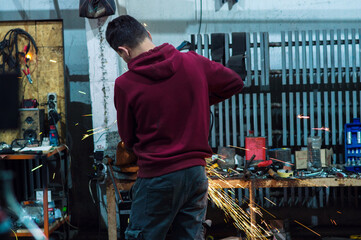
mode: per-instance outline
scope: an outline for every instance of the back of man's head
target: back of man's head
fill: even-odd
[[[107,27],[106,34],[106,38],[110,46],[117,52],[119,46],[126,46],[130,48],[136,48],[139,44],[143,42],[145,38],[149,36],[147,31],[141,23],[132,17],[128,15],[122,15],[110,21]]]

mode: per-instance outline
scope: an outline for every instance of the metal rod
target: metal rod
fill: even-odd
[[[250,33],[246,33],[246,58],[247,74],[246,78],[247,80],[245,84],[247,86],[251,86],[252,80],[252,74],[251,59],[250,37]]]
[[[285,85],[286,85],[286,59],[285,42],[285,32],[282,31],[281,34],[281,41],[282,45],[281,47],[282,61],[281,59],[282,63],[282,84]]]
[[[332,145],[336,145],[336,118],[337,120],[336,111],[336,104],[335,100],[336,98],[335,93],[333,90],[331,93],[331,107],[330,105],[331,113],[332,131]]]
[[[259,85],[258,74],[258,47],[254,47],[253,49],[254,63],[254,85],[257,86]],[[257,33],[253,33],[253,42],[256,43],[257,43],[258,39],[257,41]]]
[[[295,49],[295,53],[296,69],[296,84],[300,84],[300,61],[299,44],[299,32],[297,31],[295,31],[295,42],[296,40]]]
[[[328,96],[328,92],[324,92],[324,111],[325,127],[328,128],[329,128],[329,113]],[[326,131],[325,134],[325,144],[328,145],[330,144],[329,137],[329,131]]]
[[[267,93],[267,123],[268,135],[267,133],[268,139],[268,146],[272,146],[272,123],[271,106],[271,93]]]
[[[318,30],[315,31],[316,37],[316,83],[320,84],[321,82],[321,62],[320,55],[321,57],[320,50],[320,31]]]
[[[258,111],[257,94],[255,93],[252,94],[253,100],[253,124],[254,136],[259,136],[258,133]]]
[[[244,94],[239,94],[239,116],[240,132],[240,146],[243,147],[245,146],[245,142],[244,127],[244,119],[243,106],[244,106],[243,102],[243,98]]]
[[[348,41],[345,41],[344,47],[345,49],[345,62],[346,74],[345,72],[346,76],[345,76],[346,78],[346,83],[349,83],[350,82],[349,61],[349,45]],[[345,29],[344,32],[344,38],[347,39],[348,37],[348,29]]]
[[[290,146],[294,146],[295,131],[294,130],[294,100],[293,93],[289,93],[289,112],[290,130],[290,134],[289,132],[290,140]]]

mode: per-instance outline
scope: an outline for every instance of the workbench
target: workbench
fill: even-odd
[[[253,207],[255,207],[255,192],[257,188],[277,188],[300,187],[357,187],[361,186],[361,179],[353,178],[325,178],[287,178],[275,180],[276,179],[252,179],[246,180],[233,178],[219,179],[212,179],[210,182],[214,188],[245,188],[249,189],[250,209],[250,219],[252,225],[256,226],[256,214]]]
[[[66,169],[68,152],[66,145],[60,145],[62,146],[53,147],[48,151],[44,151],[40,154],[24,154],[20,152],[12,154],[4,154],[0,155],[0,161],[28,161],[31,166],[34,166],[32,162],[35,162],[41,170],[41,174],[38,174],[40,179],[42,183],[43,195],[43,208],[44,224],[43,231],[48,240],[50,235],[50,234],[58,228],[67,221],[68,221],[70,216],[68,215],[63,216],[62,218],[57,220],[53,223],[49,225],[48,204],[48,187],[49,179],[48,162],[54,157],[59,156],[59,159],[64,165],[63,169]],[[19,229],[14,233],[11,233],[11,236],[15,237],[15,233],[18,238],[19,237],[32,237],[31,233],[26,229]],[[33,170],[29,173],[24,171],[24,174],[33,175]],[[26,181],[23,185],[27,185]],[[42,166],[39,165],[41,161]],[[26,198],[22,200],[27,200]]]

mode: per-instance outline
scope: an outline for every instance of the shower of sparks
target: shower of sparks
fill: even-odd
[[[230,147],[235,148],[247,151],[251,150],[249,149],[243,148],[235,146],[229,145],[227,146]]]
[[[36,167],[31,170],[32,172],[42,167],[44,165],[42,164]]]
[[[269,199],[265,197],[264,198],[271,203],[276,206],[276,204],[272,201]]]
[[[342,212],[338,211],[337,212],[337,213],[342,214]]]
[[[99,127],[92,129],[86,131],[91,133],[89,133],[83,134],[83,136],[81,140],[83,140],[95,134],[100,133],[106,131],[108,131],[112,126],[113,125],[118,121],[116,119],[114,122],[107,127],[103,128],[104,127]]]
[[[49,61],[53,63],[56,63],[58,61],[50,59]]]
[[[311,117],[309,116],[304,116],[301,114],[300,113],[297,117],[301,119],[308,119]]]
[[[307,229],[315,234],[319,236],[322,236],[320,234],[309,228],[303,224],[295,220],[293,221],[297,223],[298,223],[298,224]]]
[[[86,95],[86,92],[81,91],[77,91],[80,93]]]
[[[210,178],[209,179],[208,197],[215,203],[215,205],[225,212],[226,216],[233,219],[235,227],[244,231],[249,238],[266,239],[268,238],[262,233],[267,231],[260,226],[251,223],[250,215],[242,209],[239,205],[237,199],[232,198],[232,193],[234,196],[234,191],[224,191],[220,185],[216,183]],[[211,158],[206,159],[208,163],[207,167],[207,171],[209,175],[217,177],[218,180],[232,188],[230,184],[225,181],[224,177],[217,172],[210,164],[212,160]],[[255,212],[260,213],[259,209],[252,207]]]
[[[330,219],[331,223],[337,226],[337,223],[334,221],[336,220]]]
[[[319,128],[311,128],[314,130],[327,131],[328,131],[329,133],[330,129],[326,127],[323,127]]]
[[[272,160],[273,160],[281,162],[286,163],[290,165],[295,165],[289,162],[283,161],[278,159],[272,158],[269,159]]]
[[[81,115],[84,117],[92,116],[94,114],[84,114],[86,115]]]

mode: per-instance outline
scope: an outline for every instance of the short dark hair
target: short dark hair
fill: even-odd
[[[117,52],[119,46],[127,46],[130,48],[134,48],[138,46],[142,42],[143,42],[146,37],[149,37],[147,31],[143,25],[138,21],[134,18],[128,15],[122,15],[109,22],[106,31],[106,39],[110,46]]]

